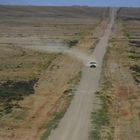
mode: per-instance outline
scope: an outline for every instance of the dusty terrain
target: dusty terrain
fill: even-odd
[[[140,43],[139,45],[140,37],[140,20],[139,22],[140,14],[140,10],[136,9],[131,11],[128,10],[128,13],[124,16],[128,18],[123,19],[119,25],[118,24],[116,25],[118,29],[116,29],[120,35],[116,35],[116,41],[118,36],[124,36],[124,40],[119,41],[119,43],[114,42],[114,49],[117,49],[116,54],[114,54],[116,63],[116,70],[112,73],[114,73],[113,83],[118,82],[114,85],[116,96],[116,103],[114,104],[118,104],[118,109],[115,111],[118,111],[117,121],[115,129],[115,134],[114,139],[116,140],[120,139],[121,140],[139,140],[140,138],[140,120],[139,116],[140,108],[140,102],[139,104],[140,98],[140,94],[139,96],[140,91],[139,87],[140,81],[140,51]],[[120,11],[120,13],[125,13],[125,9]],[[116,62],[116,58],[118,59]],[[118,75],[114,74],[117,73]],[[119,53],[122,52],[124,53]]]
[[[1,106],[1,108],[5,107],[3,113],[0,121],[1,125],[1,139],[29,139],[33,138],[34,139],[38,139],[35,137],[40,131],[41,127],[43,127],[43,123],[45,123],[49,117],[54,106],[58,99],[63,95],[64,91],[70,89],[74,81],[80,70],[80,64],[74,60],[66,56],[53,54],[44,54],[25,49],[17,48],[11,48],[3,46],[1,49],[1,94],[1,99],[4,106]],[[9,94],[16,94],[11,97],[11,99],[5,99],[6,98],[2,93]],[[33,86],[28,92],[27,86]],[[9,86],[15,86],[11,90]],[[24,100],[20,102],[16,100],[22,100],[24,97]],[[36,81],[33,83],[29,81]],[[29,94],[34,93],[33,96]],[[25,86],[24,83],[28,83]],[[22,50],[24,52],[24,56],[23,54]],[[21,95],[23,91],[23,96]],[[26,95],[30,95],[29,97]],[[31,135],[33,132],[33,136]],[[2,97],[4,96],[4,99]],[[19,97],[18,95],[19,92]]]
[[[105,56],[102,75],[101,82],[101,90],[96,94],[101,97],[101,100],[103,104],[103,108],[97,113],[102,115],[103,117],[96,115],[95,119],[97,126],[100,130],[93,131],[93,135],[96,139],[100,139],[109,140],[107,139],[116,140],[139,140],[140,138],[140,109],[140,94],[139,96],[140,91],[139,87],[140,81],[140,68],[139,70],[140,62],[140,42],[139,44],[140,38],[140,23],[139,19],[140,11],[139,9],[122,8],[118,10],[117,20],[113,29],[112,39],[110,41],[108,52],[106,56]]]
[[[46,140],[50,134],[49,140],[87,140],[89,135],[90,127],[90,115],[93,109],[93,122],[91,140],[140,140],[140,106],[139,101],[140,67],[139,55],[140,37],[140,12],[139,8],[118,8],[115,24],[111,30],[115,18],[109,22],[109,8],[76,7],[36,7],[0,6],[0,85],[0,140]],[[97,69],[90,69],[83,65],[89,58],[98,60],[98,65]],[[104,59],[103,67],[101,67],[103,58],[107,47],[110,33],[109,47]],[[100,76],[101,68],[103,68],[101,80],[100,79],[101,86],[96,93]],[[58,126],[57,130],[52,130]],[[60,118],[62,119],[59,125]],[[75,94],[73,99],[74,92]]]
[[[108,45],[109,37],[111,33],[111,30],[113,26],[115,20],[116,14],[117,9],[112,9],[110,13],[110,19],[102,37],[96,47],[94,51],[90,57],[94,59],[98,62],[98,66],[96,69],[92,69],[86,66],[83,67],[83,74],[80,82],[75,93],[74,99],[73,100],[64,117],[60,123],[57,129],[50,135],[49,140],[58,140],[56,139],[63,140],[86,140],[89,138],[90,126],[91,128],[90,121],[91,121],[90,116],[91,113],[93,108],[93,104],[97,104],[94,106],[94,110],[98,110],[97,109],[99,105],[99,101],[98,103],[96,97],[95,92],[98,88],[98,84],[100,79],[101,67],[104,55],[106,51],[106,49]]]
[[[63,7],[58,8],[50,7],[19,7],[15,6],[11,7],[7,6],[0,6],[0,31],[1,29],[0,38],[0,88],[1,102],[0,106],[1,110],[0,123],[0,140],[38,140],[48,127],[44,126],[48,122],[50,121],[52,117],[58,113],[65,112],[71,100],[71,92],[79,80],[82,62],[77,59],[71,55],[68,55],[56,52],[51,52],[45,48],[46,46],[58,48],[70,48],[77,47],[77,49],[81,49],[82,52],[91,53],[103,32],[107,23],[108,8],[102,8],[74,7],[67,8]]]

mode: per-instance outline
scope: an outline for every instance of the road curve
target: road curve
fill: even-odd
[[[95,49],[93,55],[92,53],[91,58],[95,59],[98,63],[98,67],[96,69],[92,69],[85,66],[83,66],[82,75],[81,81],[80,82],[75,93],[74,100],[73,98],[72,102],[65,115],[59,124],[58,128],[57,128],[53,131],[48,139],[49,140],[88,140],[89,133],[90,129],[90,124],[91,120],[90,119],[91,113],[93,109],[97,109],[96,103],[97,103],[96,96],[94,93],[97,90],[100,78],[101,68],[102,63],[105,52],[108,45],[108,41],[111,33],[112,27],[114,23],[116,13],[117,9],[112,8],[110,14],[110,20],[106,29],[103,36],[101,38]]]

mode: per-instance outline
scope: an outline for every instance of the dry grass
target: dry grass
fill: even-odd
[[[135,54],[139,52],[139,47],[134,46],[134,44],[129,40],[134,39],[135,35],[134,33],[133,35],[133,28],[139,28],[139,21],[129,21],[125,20],[127,21],[117,21],[114,27],[114,33],[113,38],[110,42],[110,46],[111,46],[105,60],[106,61],[105,66],[103,69],[103,77],[101,80],[102,89],[99,93],[103,100],[102,102],[106,101],[106,103],[103,107],[107,106],[106,108],[106,112],[108,119],[109,117],[109,121],[108,125],[103,125],[103,129],[102,127],[98,132],[99,135],[101,139],[107,140],[111,139],[116,140],[120,139],[127,140],[139,140],[140,138],[138,134],[140,127],[138,126],[139,122],[139,115],[138,115],[140,111],[139,109],[140,104],[138,103],[140,99],[139,92],[139,87],[137,82],[133,76],[131,66],[139,65],[140,60],[134,61]],[[137,38],[138,40],[139,36],[137,33]],[[130,58],[130,54],[134,56]],[[135,24],[137,26],[135,26],[131,24]],[[138,68],[136,71],[138,72]]]
[[[19,80],[28,80],[40,78],[39,77],[42,70],[43,69],[47,68],[53,59],[55,59],[57,55],[53,54],[48,54],[42,53],[21,48],[13,44],[0,44],[0,77],[1,81],[14,80],[18,81]]]
[[[5,69],[11,64],[11,67],[8,70],[10,71],[4,79],[3,78],[2,74],[0,79],[4,82],[11,81],[14,83],[18,82],[18,84],[22,81],[28,82],[33,79],[40,80],[34,85],[30,86],[31,90],[28,90],[28,88],[24,89],[21,87],[25,87],[25,84],[20,85],[20,87],[14,88],[15,84],[8,85],[9,89],[3,89],[4,91],[8,90],[10,95],[14,94],[13,95],[10,102],[2,100],[4,105],[1,104],[1,109],[3,109],[3,105],[5,106],[5,110],[3,115],[0,120],[1,128],[0,138],[5,139],[17,139],[25,139],[25,132],[27,138],[33,139],[37,139],[41,135],[44,130],[43,126],[45,122],[50,119],[53,115],[53,111],[56,104],[62,106],[62,109],[67,103],[67,107],[70,102],[67,98],[63,98],[63,101],[59,102],[57,101],[63,96],[63,92],[71,88],[75,85],[75,77],[78,73],[80,69],[80,64],[74,60],[68,57],[61,55],[41,53],[32,51],[26,49],[24,55],[19,55],[22,49],[14,49],[14,54],[10,48],[11,55],[10,59],[4,55],[4,51],[2,53],[5,57],[6,62],[1,64],[3,74],[8,72]],[[22,65],[17,69],[17,65],[22,62]],[[27,75],[23,75],[22,71],[23,69],[25,74],[27,70]],[[11,77],[11,71],[14,72]],[[20,95],[18,99],[17,97],[18,93]],[[7,134],[7,128],[9,132],[7,136]],[[11,63],[11,58],[14,58]],[[33,74],[37,71],[38,73]],[[9,48],[7,46],[7,51]],[[61,72],[63,74],[61,77]],[[12,89],[9,87],[12,86]],[[71,63],[71,65],[68,64]],[[18,73],[17,70],[15,70],[18,69]],[[23,97],[22,95],[23,92]],[[12,106],[12,111],[11,109]]]
[[[25,91],[26,96],[20,94],[20,100],[13,100],[13,97],[11,103],[14,107],[12,111],[10,109],[9,104],[6,106],[7,114],[0,118],[0,139],[5,140],[36,140],[40,138],[45,129],[44,124],[49,122],[52,118],[59,118],[55,112],[65,112],[69,105],[72,97],[69,93],[76,84],[77,78],[79,81],[79,73],[81,70],[81,63],[72,58],[69,57],[62,54],[54,54],[38,52],[23,48],[25,46],[47,46],[48,40],[57,41],[69,42],[74,40],[78,40],[76,46],[86,51],[89,50],[96,41],[100,35],[101,30],[106,26],[106,18],[108,14],[108,8],[100,8],[78,7],[61,7],[57,8],[51,7],[32,7],[0,6],[0,45],[0,82],[13,81],[8,85],[9,93],[20,83],[24,81],[24,87],[21,92]],[[35,80],[35,84],[30,84],[30,81]],[[27,93],[26,86],[31,88]],[[0,110],[3,109],[3,104],[0,104]],[[17,90],[13,95],[20,93]],[[0,86],[5,87],[5,85],[0,85]]]

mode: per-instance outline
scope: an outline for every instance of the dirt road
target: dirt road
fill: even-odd
[[[111,33],[111,29],[114,23],[115,16],[116,12],[116,9],[112,9],[111,12],[110,19],[111,19],[105,31],[103,36],[101,37],[100,41],[97,45],[95,50],[91,57],[92,59],[96,59],[98,66],[96,69],[91,69],[87,67],[84,66],[83,69],[83,74],[80,82],[75,93],[75,96],[71,104],[64,117],[61,121],[57,129],[54,130],[51,134],[49,138],[49,140],[88,140],[89,133],[90,129],[90,117],[91,113],[93,110],[93,104],[94,106],[95,111],[96,110],[98,106],[96,97],[94,93],[97,90],[100,77],[101,70],[101,66],[106,49],[108,45],[108,43],[109,37]]]

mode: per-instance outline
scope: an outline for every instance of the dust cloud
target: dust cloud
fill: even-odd
[[[90,61],[92,61],[96,59],[92,57],[87,53],[77,48],[69,48],[67,44],[62,42],[63,41],[59,41],[59,40],[57,41],[50,41],[48,42],[44,45],[38,45],[24,46],[24,47],[32,49],[43,52],[45,51],[49,53],[61,53],[69,55],[69,56],[74,58],[78,60],[79,61],[81,61],[84,65],[88,65],[86,64]]]

